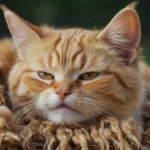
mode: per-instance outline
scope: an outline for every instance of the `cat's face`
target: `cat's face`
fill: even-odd
[[[10,94],[14,105],[23,107],[27,116],[42,115],[47,119],[59,124],[62,123],[72,124],[88,120],[93,120],[101,114],[105,114],[119,118],[124,118],[133,114],[140,103],[141,87],[140,77],[135,64],[140,38],[140,27],[137,15],[134,9],[129,7],[121,11],[103,31],[91,31],[79,29],[58,30],[43,28],[38,29],[43,32],[43,36],[41,36],[35,32],[14,14],[9,10],[5,10],[5,14],[8,25],[14,39],[18,52],[19,60],[13,68],[9,76],[9,80]],[[127,20],[130,17],[127,24]]]

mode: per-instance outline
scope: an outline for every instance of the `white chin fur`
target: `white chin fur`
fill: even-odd
[[[83,115],[76,112],[74,112],[66,110],[64,111],[65,110],[58,111],[54,110],[56,111],[49,111],[47,117],[48,115],[48,120],[50,120],[55,123],[58,124],[75,124],[80,122],[86,119],[85,118]]]

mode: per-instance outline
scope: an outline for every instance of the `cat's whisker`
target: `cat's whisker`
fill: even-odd
[[[96,112],[98,114],[100,115],[105,116],[107,116],[105,115],[110,116],[116,118],[115,116],[107,112],[104,112],[98,108],[90,106],[92,107],[89,109],[93,110],[90,112],[94,113],[94,117]],[[96,117],[98,117],[97,114]]]
[[[129,116],[132,114],[128,112],[128,110],[127,112],[123,106],[123,108],[119,105],[114,105],[108,106],[110,105],[106,103],[99,101],[101,102],[97,101],[93,100],[93,99],[82,97],[82,104],[84,99],[84,104],[86,104],[91,105],[91,109],[93,109],[93,112],[97,112],[98,113],[102,112],[100,109],[96,110],[97,107],[93,107],[93,106],[97,106],[97,105],[108,109],[109,108],[114,110],[115,112],[115,110],[118,111],[119,111]],[[112,116],[112,114],[111,114],[106,111],[104,112],[106,116],[106,112],[109,116]],[[114,114],[113,117],[115,117]],[[78,97],[79,99],[79,96]]]
[[[33,103],[29,103],[29,105],[23,104],[25,105],[19,105],[18,107],[14,107],[14,110],[18,111],[19,110],[23,110],[25,108],[29,108],[34,106],[36,105],[32,102]]]
[[[25,114],[29,114],[31,112],[29,111],[36,110],[40,107],[38,105],[32,104],[34,105],[25,107],[22,109],[16,112],[17,117],[22,117],[27,115]]]
[[[94,121],[94,122],[97,126],[98,123],[96,119],[97,116],[95,116],[95,114],[93,114],[95,111],[92,107],[90,107],[91,108],[87,107],[87,108],[89,108],[88,114],[90,118],[92,118],[92,120],[90,119],[90,123],[91,121]],[[93,122],[92,123],[93,123]]]
[[[96,105],[94,106],[99,105],[102,107],[113,109],[114,111],[118,111],[122,112],[122,113],[127,115],[128,116],[132,115],[126,110],[125,111],[125,107],[124,109],[120,108],[119,104],[118,106],[113,105],[109,106],[109,104],[105,103],[107,104],[103,103],[95,103]],[[104,111],[107,113],[109,111]]]
[[[33,118],[37,116],[38,116],[39,113],[37,108],[35,109],[33,109],[28,112],[29,113],[23,114],[25,115],[21,117],[25,118],[32,117]]]
[[[23,103],[13,107],[14,111],[15,110],[22,107],[27,107],[29,105],[30,107],[33,103],[33,101],[29,101],[24,103]]]
[[[86,112],[83,108],[82,110],[82,106],[80,106],[78,107],[81,113],[84,114],[85,118],[92,118],[92,119],[95,123],[96,125],[97,123],[95,116],[91,113],[93,113],[91,110],[93,109],[89,108],[88,104],[86,107]],[[88,122],[89,124],[89,119]],[[90,111],[87,111],[88,110]]]
[[[99,116],[97,116],[96,114],[99,114],[100,116],[106,116],[106,114],[105,113],[103,113],[103,111],[101,111],[100,110],[96,108],[96,109],[91,106],[91,107],[87,106],[88,111],[85,113],[88,114],[88,117],[91,118],[88,120],[90,123],[93,124],[93,120],[95,125],[98,125],[98,123],[96,119],[97,117],[99,117]],[[95,113],[97,113],[95,114]]]
[[[97,104],[101,103],[99,104],[107,104],[105,102],[101,101],[99,101],[85,97],[83,99],[89,100],[87,101],[94,103],[92,102],[96,102]],[[122,106],[118,104],[116,104],[113,106],[118,106],[119,107],[123,109],[127,108],[125,107],[127,106]],[[112,103],[111,105],[112,107],[113,105]]]
[[[24,117],[25,118],[31,117],[35,117],[36,116],[38,112],[37,113],[37,109],[32,109],[34,110],[30,110]]]

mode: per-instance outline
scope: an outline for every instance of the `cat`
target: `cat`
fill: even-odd
[[[13,107],[20,107],[20,110],[24,110],[24,112],[19,111],[20,116],[42,116],[45,120],[52,121],[57,124],[75,124],[87,121],[94,121],[97,117],[105,115],[112,116],[121,120],[125,119],[131,116],[135,118],[138,122],[140,119],[140,115],[141,107],[143,103],[145,95],[144,84],[139,67],[140,59],[140,48],[141,30],[139,17],[135,9],[135,2],[119,11],[105,28],[101,30],[90,30],[77,28],[67,29],[56,29],[45,26],[39,27],[28,22],[3,5],[1,5],[9,29],[12,36],[13,42],[8,39],[5,40],[6,44],[0,43],[0,55],[8,61],[8,70],[8,83],[10,99],[12,103]],[[7,66],[3,65],[3,59],[0,59],[0,64],[5,67],[0,67],[3,71]],[[7,42],[12,46],[11,50],[7,50]],[[7,74],[3,72],[2,76],[7,78]],[[1,49],[5,49],[4,53]],[[9,54],[14,52],[14,55]]]

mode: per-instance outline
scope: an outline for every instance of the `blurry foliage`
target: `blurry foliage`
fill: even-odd
[[[60,28],[73,27],[79,27],[93,29],[99,29],[104,27],[119,10],[123,8],[127,5],[134,1],[132,0],[0,0],[0,3],[4,4],[24,18],[29,21],[33,23],[38,25],[43,24],[48,24],[48,25]],[[137,7],[137,10],[139,14],[141,20],[142,28],[142,46],[144,50],[145,59],[150,61],[150,6],[150,0],[141,0]],[[9,34],[2,12],[0,12],[0,37],[8,36]]]

